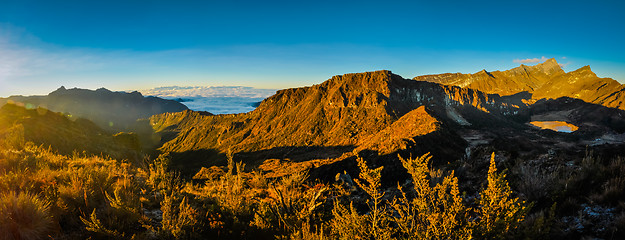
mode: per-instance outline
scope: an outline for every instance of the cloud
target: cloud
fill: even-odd
[[[513,62],[516,63],[536,63],[543,62],[549,59],[544,56],[543,55],[540,59],[538,58],[518,59],[514,59]]]

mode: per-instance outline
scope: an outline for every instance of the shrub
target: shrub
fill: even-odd
[[[458,180],[454,175],[453,171],[440,182],[431,187],[435,183],[431,180],[442,175],[439,171],[433,171],[427,167],[431,157],[429,153],[415,159],[404,159],[400,157],[402,164],[407,170],[412,177],[414,188],[415,197],[410,201],[407,193],[399,186],[398,186],[403,196],[394,200],[391,205],[398,215],[394,217],[394,221],[398,226],[399,235],[404,238],[435,239],[464,239],[471,238],[472,230],[472,225],[468,218],[470,209],[464,206],[458,188]],[[426,179],[428,171],[430,174],[430,180]]]
[[[492,153],[487,178],[487,186],[481,191],[479,200],[480,210],[480,218],[477,222],[477,233],[481,238],[498,239],[502,239],[511,230],[515,229],[524,218],[529,208],[525,206],[525,202],[518,199],[512,196],[512,192],[505,178],[505,173],[497,173],[495,158],[495,153]]]
[[[364,215],[359,215],[351,202],[348,209],[335,201],[333,212],[334,218],[330,224],[333,233],[341,239],[390,239],[393,232],[390,226],[390,215],[382,201],[385,194],[381,189],[381,172],[383,168],[370,169],[362,158],[358,158],[357,160],[360,171],[359,177],[362,179],[354,179],[357,185],[362,188],[369,197],[367,200],[367,205],[370,211]]]
[[[37,196],[25,193],[5,192],[0,195],[0,239],[23,239],[27,240],[34,239],[42,239],[46,237],[51,230],[53,225],[53,221],[49,212],[49,203],[41,200]]]
[[[161,233],[166,236],[172,236],[176,239],[185,238],[190,238],[198,229],[197,211],[189,205],[186,196],[178,200],[176,196],[172,195],[170,196],[165,196],[164,200],[161,202],[162,206],[161,209],[163,213],[162,226]]]

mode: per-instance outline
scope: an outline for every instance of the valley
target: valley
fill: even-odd
[[[48,165],[35,171],[71,171],[62,166],[93,156],[107,156],[115,161],[105,164],[119,174],[105,177],[108,188],[92,205],[76,193],[63,199],[46,195],[53,209],[65,209],[56,234],[62,239],[71,239],[70,231],[83,237],[93,233],[102,238],[140,236],[145,239],[222,237],[239,238],[278,236],[292,238],[309,236],[343,238],[351,231],[359,231],[357,222],[372,223],[367,214],[385,215],[386,230],[394,239],[413,234],[396,227],[404,224],[398,216],[422,198],[432,200],[431,215],[456,213],[457,223],[432,222],[419,225],[424,231],[442,235],[429,227],[449,223],[457,230],[442,236],[487,238],[548,238],[564,239],[590,237],[610,238],[624,236],[625,210],[625,161],[625,108],[622,99],[623,86],[611,79],[599,78],[587,67],[566,73],[553,58],[544,63],[503,71],[430,75],[407,79],[386,70],[339,75],[313,86],[280,90],[262,101],[253,111],[236,114],[215,114],[189,110],[178,102],[128,93],[61,88],[47,96],[16,96],[1,100],[0,133],[3,191],[31,184],[25,179],[20,186],[9,184],[7,178],[17,170],[28,172],[10,152],[36,156]],[[494,189],[505,196],[508,212],[493,213],[494,219],[506,214],[514,217],[498,223],[506,231],[483,228],[481,220],[491,216],[484,212],[486,192],[496,180],[505,187]],[[132,228],[116,226],[114,221],[127,215],[136,219],[126,224]],[[82,212],[78,218],[68,211],[68,203]],[[79,182],[60,177],[56,181],[74,185]],[[371,200],[383,206],[385,211],[370,207]],[[124,184],[130,184],[136,190],[128,190]],[[428,188],[431,195],[419,195]],[[446,207],[455,201],[454,209]]]

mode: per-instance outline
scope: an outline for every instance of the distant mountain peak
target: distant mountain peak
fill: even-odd
[[[587,66],[584,66],[578,69],[577,71],[588,71],[592,72],[592,71],[589,65],[585,65]]]
[[[540,64],[544,65],[558,65],[558,64],[555,58],[550,58],[546,60],[546,61]]]
[[[544,73],[549,74],[564,73],[564,72],[561,68],[560,64],[554,59],[556,58],[549,58],[551,59],[547,59],[545,62],[538,64],[535,66],[534,67],[539,69],[543,71]]]
[[[592,71],[589,65],[586,65],[570,73],[577,74],[593,77],[597,77],[595,73]]]
[[[75,117],[85,118],[90,120],[106,130],[117,131],[125,131],[136,124],[137,119],[146,118],[155,114],[159,114],[167,112],[177,112],[187,110],[186,106],[173,100],[168,100],[152,97],[143,97],[141,93],[136,91],[131,93],[125,92],[114,92],[104,88],[99,88],[95,90],[74,88],[68,89],[61,87],[45,96],[18,97],[5,99],[0,98],[0,106],[5,102],[10,101],[17,102],[35,107],[42,106],[52,111],[66,113]]]

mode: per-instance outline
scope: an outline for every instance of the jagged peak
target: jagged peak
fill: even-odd
[[[49,94],[53,95],[56,94],[60,94],[64,93],[68,91],[64,86],[62,86],[60,87],[54,91]]]
[[[539,68],[540,69],[544,72],[546,73],[559,72],[563,72],[562,68],[561,70],[561,65],[557,62],[555,58],[552,58],[548,59],[544,62],[536,65],[535,68]]]
[[[559,66],[559,64],[556,60],[555,58],[550,58],[548,59],[544,62],[539,65],[548,66]]]
[[[593,72],[592,71],[589,65],[586,65],[570,73],[579,74],[581,74],[595,76],[596,78],[596,74]]]
[[[103,87],[97,89],[94,91],[99,92],[105,92],[107,93],[111,92],[111,91]]]
[[[475,74],[484,74],[492,78],[494,78],[494,77],[491,73],[484,69],[480,71]]]

